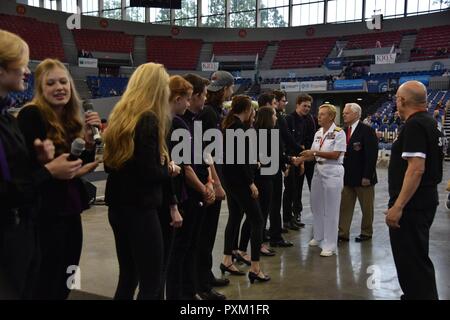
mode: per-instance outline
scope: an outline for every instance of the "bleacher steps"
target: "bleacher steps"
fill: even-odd
[[[213,44],[211,43],[203,43],[200,51],[198,64],[197,65],[197,70],[201,71],[202,69],[202,62],[210,62],[211,60],[213,49]]]
[[[417,35],[407,35],[403,36],[399,46],[402,51],[396,62],[408,62],[410,58],[410,50],[414,48]]]
[[[135,36],[134,39],[134,46],[133,57],[134,67],[136,67],[147,62],[147,56],[146,41],[145,36]]]
[[[266,49],[264,56],[260,63],[259,69],[262,70],[267,70],[271,69],[272,65],[278,50],[278,43],[276,42],[272,42],[274,43],[269,43],[269,44]]]

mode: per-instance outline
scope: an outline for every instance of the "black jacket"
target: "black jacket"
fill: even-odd
[[[50,217],[56,215],[65,215],[78,214],[89,207],[88,203],[89,201],[87,192],[80,178],[75,178],[71,180],[59,180],[52,177],[40,187],[42,201],[40,211],[40,217]],[[47,139],[49,127],[49,123],[43,117],[39,110],[34,106],[28,106],[21,110],[18,116],[19,125],[24,137],[35,168],[39,168],[35,151],[33,144],[36,138],[43,140]],[[83,164],[95,161],[95,150],[83,152],[80,158],[83,160]],[[62,152],[70,153],[69,149]],[[55,154],[56,158],[60,154]]]
[[[296,143],[297,144],[306,148],[304,149],[310,149],[314,140],[314,136],[318,129],[317,120],[310,114],[303,116],[298,115],[296,111],[295,111],[285,117],[291,134],[293,136]],[[298,154],[297,150],[289,150],[291,155]]]
[[[280,134],[282,141],[283,147],[282,145],[283,152],[289,155],[298,155],[303,149],[300,142],[301,140],[297,135],[297,137],[293,135],[293,132],[288,123],[286,115],[278,110],[276,111],[277,117],[276,129],[280,129]]]
[[[352,134],[349,142],[347,145],[347,150],[344,159],[344,166],[345,170],[344,181],[344,186],[356,187],[361,186],[362,177],[370,180],[372,185],[377,183],[376,165],[378,154],[378,141],[374,129],[373,129],[360,121]],[[347,135],[347,128],[344,128],[345,131]]]
[[[7,179],[2,176],[2,172],[0,169],[0,226],[6,222],[11,222],[11,209],[30,208],[37,208],[39,204],[39,189],[43,184],[51,179],[50,173],[44,166],[34,166],[22,133],[19,128],[16,118],[8,114],[2,114],[2,107],[0,104],[0,136],[7,162],[8,170],[12,179]]]
[[[135,207],[157,209],[162,205],[163,195],[163,187],[169,178],[167,165],[162,165],[159,151],[158,128],[158,120],[152,113],[144,114],[136,126],[134,141],[134,152],[133,157],[126,162],[123,167],[117,170],[106,168],[109,174],[106,185],[105,200],[108,206]]]

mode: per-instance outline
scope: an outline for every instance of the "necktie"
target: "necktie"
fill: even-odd
[[[348,146],[351,136],[352,127],[351,126],[347,128],[347,133],[346,140]]]

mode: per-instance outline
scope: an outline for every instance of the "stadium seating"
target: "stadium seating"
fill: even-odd
[[[65,56],[58,25],[53,23],[41,22],[33,18],[0,14],[0,28],[17,34],[23,38],[28,44],[30,48],[30,58],[34,60],[43,60],[46,58],[56,58],[61,61],[65,61]]]
[[[380,43],[381,47],[391,47],[394,43],[399,45],[401,41],[404,34],[408,34],[415,33],[415,30],[407,30],[403,31],[383,32],[377,32],[362,34],[347,36],[341,39],[348,41],[345,49],[362,49],[375,48],[378,40]]]
[[[336,37],[329,37],[327,38],[301,39],[299,40],[284,40],[280,41],[278,50],[272,65],[272,69],[301,68],[320,67],[323,63],[324,60],[334,46],[337,39]]]
[[[412,52],[410,60],[412,61],[427,60],[441,58],[448,58],[450,54],[448,53],[444,55],[436,55],[438,48],[447,48],[447,50],[450,50],[450,25],[442,26],[427,28],[420,29],[415,42],[415,48],[419,48],[422,50],[418,52]]]
[[[122,95],[126,87],[129,78],[123,77],[105,77],[87,76],[87,84],[92,94],[92,98],[108,97]]]
[[[146,41],[147,49],[147,61],[156,62],[164,64],[167,69],[190,70],[195,70],[197,66],[202,44],[202,40],[196,39],[173,39],[169,37],[147,37]]]
[[[134,36],[126,34],[122,32],[85,29],[80,29],[78,30],[73,30],[74,39],[78,50],[85,50],[93,52],[96,51],[104,52],[125,53],[132,53],[134,45]]]

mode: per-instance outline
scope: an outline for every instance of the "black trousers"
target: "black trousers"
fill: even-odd
[[[181,228],[176,231],[171,255],[168,263],[166,285],[166,294],[168,300],[192,299],[197,291],[198,284],[197,254],[200,235],[201,222],[206,212],[205,208],[200,203],[200,199],[192,193],[183,205],[183,224]]]
[[[34,287],[38,278],[38,270],[40,259],[39,243],[38,239],[37,226],[34,220],[29,218],[21,218],[19,224],[6,224],[0,226],[0,300],[25,299],[31,299]]]
[[[40,242],[41,260],[38,276],[39,278],[33,296],[34,299],[64,300],[68,298],[70,291],[68,284],[69,278],[74,276],[75,271],[79,264],[82,248],[83,234],[82,229],[81,216],[78,214],[67,216],[54,216],[47,218],[41,218],[38,223],[38,228]]]
[[[165,291],[169,261],[170,261],[172,254],[173,245],[176,231],[170,224],[171,223],[170,208],[168,204],[164,204],[161,208],[158,209],[158,215],[161,227],[162,238],[163,242],[163,272],[162,277],[160,299],[164,301],[165,295]],[[178,203],[178,209],[183,216],[182,210],[182,206]]]
[[[198,244],[197,260],[198,288],[201,292],[209,292],[212,288],[212,281],[214,281],[214,275],[212,272],[213,262],[213,258],[212,254],[216,238],[222,201],[217,201],[210,206],[206,207],[206,212],[201,222],[201,227],[199,235]]]
[[[264,235],[265,227],[267,223],[267,219],[271,210],[271,206],[273,194],[273,182],[272,178],[263,178],[255,181],[255,185],[257,186],[259,193],[259,197],[258,199],[261,210],[263,220],[261,232],[262,232],[262,238]],[[241,235],[239,245],[239,251],[247,251],[248,244],[250,239],[251,229],[251,225],[248,216],[242,226]],[[271,213],[270,218],[271,225],[272,225],[274,218]]]
[[[401,227],[398,229],[389,229],[390,239],[394,260],[396,266],[399,282],[404,294],[403,299],[409,300],[418,299],[422,300],[429,299],[433,300],[438,299],[436,284],[434,267],[429,255],[429,231],[435,215],[437,207],[433,207],[428,210],[404,210],[402,217],[399,223]]]
[[[269,232],[271,241],[281,240],[282,236],[281,235],[282,231],[281,224],[282,217],[281,216],[282,192],[283,184],[283,176],[280,170],[276,175],[274,175],[272,179],[273,185],[273,194],[270,212],[270,216],[271,218],[270,223],[270,227]]]
[[[120,271],[118,284],[114,299],[119,300],[132,300],[139,284],[139,290],[138,299],[155,300],[159,298],[161,289],[163,266],[163,244],[161,228],[157,211],[149,208],[110,207],[108,212],[109,216],[109,221],[114,233],[116,248]]]
[[[225,232],[225,238],[224,255],[231,255],[235,245],[235,239],[236,235],[239,230],[244,211],[249,220],[251,229],[250,237],[251,241],[251,261],[259,261],[260,255],[260,249],[262,241],[262,232],[263,218],[258,200],[251,197],[250,188],[246,186],[230,184],[226,184],[227,199],[229,212],[229,216]]]
[[[298,167],[290,167],[289,175],[284,177],[284,182],[283,205],[283,222],[286,223],[290,222],[295,215],[300,215],[302,210],[301,195],[301,188],[300,184],[301,180],[300,172]]]
[[[284,182],[285,188],[283,195],[283,221],[287,223],[292,220],[293,216],[300,216],[303,210],[302,197],[303,185],[306,176],[309,190],[311,190],[311,185],[312,179],[314,172],[314,162],[305,162],[305,171],[303,175],[299,175],[299,168],[295,167],[288,176],[284,178]]]

